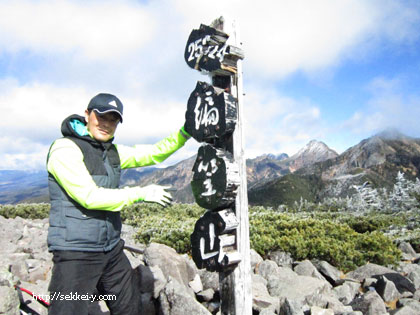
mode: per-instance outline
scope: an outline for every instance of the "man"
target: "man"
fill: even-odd
[[[119,188],[121,169],[151,165],[161,162],[185,144],[189,137],[184,128],[153,145],[137,145],[133,147],[113,144],[114,135],[119,123],[123,121],[123,104],[115,95],[100,93],[90,101],[83,117],[78,115],[73,115],[64,120],[61,127],[63,137],[53,143],[48,153],[47,168],[49,175],[49,188],[51,204],[48,235],[48,246],[53,255],[54,265],[49,289],[51,298],[50,314],[88,314],[89,299],[97,292],[115,297],[106,301],[112,314],[140,314],[140,292],[135,292],[131,266],[123,251],[124,242],[120,239],[121,225],[120,211],[127,206],[139,201],[160,203],[163,207],[171,202],[171,196],[164,186],[154,185],[143,187],[133,187]]]

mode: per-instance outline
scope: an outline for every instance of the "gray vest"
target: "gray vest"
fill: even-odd
[[[49,221],[48,239],[47,237],[49,251],[60,250],[83,251],[100,252],[109,251],[115,247],[120,239],[121,227],[122,225],[119,211],[115,212],[98,210],[89,210],[84,208],[74,201],[57,182],[53,176],[49,173],[49,189],[51,205]],[[120,180],[121,170],[119,155],[115,147],[112,143],[101,143],[87,139],[72,137],[67,137],[76,143],[81,150],[84,156],[84,161],[87,168],[93,179],[98,186],[106,188],[118,188]]]

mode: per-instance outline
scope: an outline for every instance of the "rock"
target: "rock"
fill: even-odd
[[[207,289],[202,291],[197,294],[198,301],[203,302],[210,302],[214,297],[215,293],[213,289],[209,288]]]
[[[203,285],[203,289],[205,290],[209,288],[213,289],[214,292],[219,291],[219,277],[218,273],[214,272],[210,272],[204,269],[198,271]]]
[[[202,284],[200,276],[197,273],[195,277],[192,281],[189,282],[189,286],[193,289],[194,293],[197,293],[202,291],[203,289],[203,284]]]
[[[342,303],[347,305],[348,304],[354,299],[360,288],[360,284],[359,283],[351,282],[346,282],[341,285],[333,288],[333,290],[335,293],[337,297]]]
[[[261,315],[274,315],[276,314],[273,310],[269,309],[264,309],[258,314]]]
[[[319,307],[315,306],[312,306],[311,309],[311,315],[334,315],[334,311],[330,309],[323,309]]]
[[[406,242],[402,242],[398,245],[398,249],[401,250],[403,260],[413,260],[418,257],[415,251],[412,247],[410,243]]]
[[[380,276],[375,286],[376,290],[378,293],[386,303],[389,303],[394,302],[399,299],[400,295],[394,283],[390,281],[385,277],[387,276]]]
[[[398,273],[393,272],[391,273],[386,273],[381,275],[386,277],[386,278],[394,283],[398,291],[402,294],[405,292],[414,293],[416,290],[413,283],[410,280],[403,276]],[[380,275],[376,276],[372,276],[377,279],[378,279],[382,276]]]
[[[256,267],[256,266],[263,261],[263,258],[253,249],[251,249],[250,252],[251,267],[254,272]]]
[[[165,245],[156,243],[152,243],[145,249],[144,256],[145,261],[148,266],[158,266],[168,280],[170,276],[171,277],[180,283],[188,287],[189,281],[188,272],[188,268],[186,263],[184,259],[179,255],[178,255],[174,249]]]
[[[293,260],[290,253],[285,252],[281,251],[273,251],[268,254],[268,258],[273,261],[280,267],[287,267],[291,269],[292,268]]]
[[[301,262],[298,262],[295,266],[293,270],[299,275],[306,276],[314,277],[318,279],[325,280],[326,280],[324,277],[317,269],[312,263],[310,260],[305,260]]]
[[[289,315],[304,315],[303,306],[302,302],[300,301],[287,298],[285,298],[281,303],[280,314]]]
[[[269,260],[264,260],[256,266],[255,271],[256,274],[260,275],[266,279],[267,281],[270,276],[275,275],[279,273],[279,268],[277,264],[273,261]]]
[[[362,312],[365,315],[372,315],[387,314],[386,307],[382,299],[377,292],[373,291],[369,291],[363,295],[359,298],[357,298],[350,303],[350,306],[352,306],[353,310]]]
[[[320,262],[316,264],[316,266],[318,270],[325,278],[325,279],[333,285],[338,285],[343,283],[343,274],[336,268],[327,262],[325,261],[320,261]]]
[[[188,280],[191,281],[192,281],[195,279],[199,272],[199,270],[193,260],[186,254],[180,256],[182,256],[182,257],[185,261],[187,265]]]
[[[19,311],[20,303],[16,290],[13,288],[15,287],[4,286],[0,286],[0,314],[20,315],[20,309]]]
[[[366,278],[371,278],[375,275],[381,275],[391,273],[397,273],[391,269],[375,264],[369,263],[365,265],[360,267],[353,271],[348,273],[345,278],[348,278],[355,279],[361,282]]]
[[[416,311],[414,312],[420,314],[420,303],[418,300],[405,298],[404,299],[400,299],[397,304],[397,306],[401,308],[402,307],[408,306],[414,310]]]
[[[319,300],[319,295],[331,292],[331,285],[327,281],[305,276],[301,276],[297,275],[293,276],[289,275],[275,276],[269,277],[267,287],[270,295],[275,296],[289,298],[289,299],[299,301],[303,303],[310,301],[312,305]]]
[[[405,306],[399,309],[398,309],[391,313],[393,315],[410,315],[419,314],[417,310],[414,309],[410,306]]]
[[[403,273],[407,274],[408,279],[411,280],[416,290],[420,289],[420,265],[416,264],[406,263],[401,263],[400,266],[399,270]]]
[[[278,312],[279,308],[279,299],[271,296],[268,291],[266,284],[267,282],[262,276],[253,274],[252,277],[252,288],[253,304],[253,308],[256,312],[260,312],[264,309],[268,308],[274,310]]]
[[[183,315],[187,314],[202,315],[209,315],[211,314],[207,309],[191,296],[184,285],[179,283],[177,280],[169,276],[168,282],[164,289],[160,294],[159,299],[161,306],[160,314],[165,315]]]
[[[363,289],[367,291],[367,290],[371,290],[370,289],[375,287],[377,280],[378,279],[372,278],[365,278],[363,281],[362,285]]]

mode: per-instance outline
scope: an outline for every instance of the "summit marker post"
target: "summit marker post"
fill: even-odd
[[[252,287],[250,253],[249,224],[246,171],[244,148],[242,62],[244,57],[237,27],[235,21],[227,21],[221,17],[212,22],[210,26],[202,25],[190,34],[185,51],[185,60],[190,67],[210,76],[212,85],[199,81],[188,102],[186,120],[193,137],[198,141],[205,143],[199,150],[193,169],[194,176],[191,185],[197,203],[208,210],[197,222],[191,236],[192,256],[198,268],[205,268],[210,271],[218,271],[221,300],[221,315],[252,315]]]

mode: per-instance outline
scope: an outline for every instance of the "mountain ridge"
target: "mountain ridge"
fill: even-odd
[[[246,161],[248,189],[250,203],[254,205],[257,200],[264,199],[282,201],[292,202],[293,198],[286,197],[287,193],[294,187],[294,192],[288,195],[296,197],[300,194],[314,200],[318,200],[334,194],[338,196],[344,196],[352,185],[364,180],[372,182],[374,186],[383,186],[388,187],[392,184],[397,172],[401,171],[413,177],[418,177],[420,170],[420,139],[409,137],[394,130],[387,130],[361,141],[340,154],[321,141],[312,140],[291,157],[284,153],[276,155],[268,153]],[[192,177],[192,169],[196,155],[165,168],[150,167],[122,170],[121,186],[146,185],[152,184],[169,185],[177,189],[173,194],[175,202],[190,203],[194,202],[190,185]],[[24,202],[48,202],[47,175],[46,171],[35,172],[32,176],[22,171],[0,171],[0,204]],[[264,194],[263,198],[255,198],[259,194]]]

